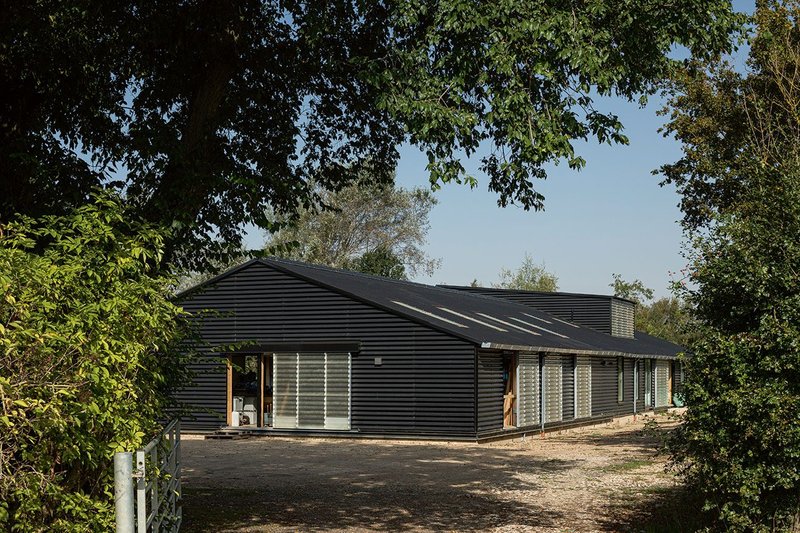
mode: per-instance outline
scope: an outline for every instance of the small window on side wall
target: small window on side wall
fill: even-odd
[[[617,357],[617,397],[618,403],[622,403],[624,400],[624,357]]]

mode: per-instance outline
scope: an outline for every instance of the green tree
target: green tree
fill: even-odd
[[[112,459],[114,452],[135,449],[157,429],[157,423],[173,405],[170,393],[188,378],[176,345],[187,331],[183,312],[166,298],[170,281],[155,274],[163,245],[163,235],[151,226],[135,223],[114,198],[103,196],[63,217],[48,216],[37,220],[25,218],[0,227],[0,531],[108,531],[114,528]]]
[[[692,357],[687,360],[686,402],[689,407],[683,424],[670,442],[674,459],[689,483],[706,495],[706,505],[720,521],[720,527],[735,531],[800,530],[800,416],[800,239],[800,85],[797,78],[800,71],[800,6],[796,1],[758,3],[747,73],[739,73],[727,64],[694,65],[676,83],[667,133],[674,133],[684,144],[683,159],[662,169],[670,182],[676,183],[683,196],[684,223],[693,246],[691,282],[683,291],[697,318],[696,341],[691,344]]]
[[[609,287],[613,288],[615,296],[633,301],[641,305],[647,301],[652,300],[654,293],[652,289],[645,286],[643,282],[637,279],[631,282],[624,280],[620,274],[613,273],[612,276],[613,280]]]
[[[635,313],[635,329],[672,342],[685,347],[689,345],[693,337],[692,313],[685,301],[677,297],[663,297],[646,304],[638,304]]]
[[[428,257],[423,248],[429,228],[429,214],[436,202],[431,192],[423,189],[407,190],[390,186],[353,185],[335,193],[319,191],[320,203],[301,210],[295,221],[269,237],[266,247],[268,251],[282,257],[341,268],[374,268],[376,260],[384,265],[386,260],[403,267],[402,273],[433,272],[439,262]]]
[[[173,231],[166,248],[169,260],[196,271],[224,262],[223,255],[240,251],[244,225],[253,224],[273,231],[272,213],[280,218],[317,201],[312,183],[334,192],[356,181],[368,164],[371,182],[389,184],[398,158],[397,145],[407,142],[426,153],[432,186],[452,181],[476,184],[460,160],[486,145],[490,151],[478,164],[503,206],[514,202],[526,208],[541,209],[543,198],[534,185],[548,164],[563,162],[576,169],[586,164],[573,145],[592,138],[602,143],[627,143],[619,117],[596,103],[608,95],[634,99],[651,94],[679,63],[669,57],[674,46],[685,46],[697,58],[730,50],[730,35],[740,22],[728,0],[683,0],[678,8],[659,0],[595,0],[576,2],[410,0],[269,2],[263,0],[176,2],[160,0],[86,1],[46,1],[5,3],[2,7],[0,73],[0,222],[7,222],[16,214],[62,213],[86,202],[90,191],[100,184],[120,190],[134,212]]]
[[[500,272],[500,282],[494,286],[500,288],[522,290],[549,292],[554,292],[558,290],[558,280],[557,276],[547,271],[543,262],[541,265],[535,263],[532,257],[527,252],[520,267],[515,270],[511,270],[503,268]]]
[[[405,267],[399,257],[390,250],[383,248],[379,248],[365,253],[348,264],[349,269],[369,274],[400,280],[406,280],[407,276],[405,271]]]

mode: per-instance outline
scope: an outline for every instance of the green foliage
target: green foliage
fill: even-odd
[[[692,356],[687,362],[686,404],[690,406],[683,426],[675,440],[674,459],[683,465],[688,481],[700,487],[724,524],[730,529],[764,531],[787,529],[800,510],[800,417],[800,276],[800,247],[795,236],[800,234],[800,168],[790,174],[782,172],[761,179],[750,173],[749,181],[764,188],[748,189],[747,198],[758,209],[744,209],[735,217],[720,222],[711,235],[695,243],[699,253],[693,277],[699,287],[689,295],[704,323],[697,328],[697,341],[691,344]]]
[[[398,158],[397,145],[407,142],[427,154],[431,183],[477,182],[460,161],[483,145],[491,152],[477,164],[500,201],[538,210],[544,202],[533,181],[545,177],[547,164],[563,162],[576,169],[586,164],[573,144],[592,138],[602,143],[627,143],[619,117],[598,104],[598,95],[638,99],[651,94],[679,63],[668,56],[677,44],[700,58],[730,49],[730,34],[740,22],[728,0],[683,0],[678,8],[660,0],[591,0],[579,2],[412,0],[366,1],[198,2],[73,0],[5,3],[0,51],[0,221],[7,221],[17,212],[32,215],[61,212],[86,202],[92,188],[102,183],[124,190],[129,205],[148,220],[173,229],[167,256],[194,271],[225,262],[225,254],[238,252],[245,223],[274,230],[269,213],[284,217],[316,201],[312,182],[331,192],[357,181],[362,170],[369,165],[372,183],[389,183]]]
[[[0,529],[18,531],[110,531],[113,527],[113,474],[111,466],[114,452],[133,449],[150,438],[172,403],[169,393],[187,377],[176,347],[184,330],[183,311],[168,300],[169,280],[156,275],[164,236],[150,226],[133,223],[114,198],[102,194],[73,213],[62,217],[24,218],[0,227],[0,446]]]
[[[692,338],[692,315],[690,309],[684,300],[674,297],[666,297],[653,301],[654,291],[638,279],[631,282],[624,280],[620,274],[612,274],[613,281],[609,286],[613,288],[615,296],[636,302],[634,321],[635,331],[642,331],[646,333],[672,342],[682,346],[687,346]]]
[[[543,262],[541,265],[536,264],[530,255],[526,253],[522,263],[519,268],[515,270],[511,270],[503,268],[500,272],[500,281],[495,286],[500,288],[522,290],[546,292],[554,292],[558,290],[558,277],[547,271]]]
[[[420,271],[431,274],[438,265],[438,261],[430,259],[422,249],[429,229],[429,214],[436,202],[431,192],[420,188],[407,190],[390,185],[378,186],[364,184],[348,187],[336,193],[321,191],[319,203],[302,210],[296,220],[271,236],[266,246],[267,251],[277,256],[335,267],[366,271],[371,273],[382,272],[394,273],[388,277],[406,276],[406,268],[412,275]]]
[[[676,297],[664,297],[648,303],[637,304],[635,315],[635,329],[672,342],[684,347],[689,346],[695,334],[693,332],[694,328],[692,311],[685,301]]]
[[[405,267],[402,262],[392,251],[385,248],[379,248],[365,253],[348,264],[348,269],[369,274],[400,280],[406,280],[407,276],[405,272]]]
[[[779,531],[800,529],[800,287],[800,146],[800,86],[797,81],[800,70],[800,4],[793,1],[758,3],[748,74],[740,74],[719,63],[700,71],[689,72],[678,81],[669,128],[686,144],[682,160],[664,169],[669,179],[678,184],[684,199],[685,224],[694,246],[691,282],[684,294],[697,313],[697,340],[691,344],[692,357],[686,362],[687,378],[685,397],[689,408],[682,426],[670,443],[674,461],[691,484],[705,495],[707,508],[715,512],[721,528],[733,531]]]
[[[653,298],[654,292],[651,288],[646,287],[643,282],[637,279],[631,282],[625,281],[620,274],[613,273],[612,276],[613,280],[609,287],[613,288],[615,296],[633,301],[640,304]]]

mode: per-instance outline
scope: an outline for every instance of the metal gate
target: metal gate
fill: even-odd
[[[179,532],[182,519],[181,505],[180,422],[177,418],[169,423],[159,435],[134,453],[130,452],[115,453],[114,461],[116,528],[117,533],[138,533]]]

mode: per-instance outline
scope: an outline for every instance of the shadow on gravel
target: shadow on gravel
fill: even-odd
[[[478,531],[500,526],[532,527],[557,525],[562,517],[550,510],[503,495],[503,491],[531,491],[541,488],[520,473],[547,475],[576,467],[581,461],[541,460],[523,451],[475,445],[373,443],[318,440],[262,439],[209,444],[205,441],[187,441],[183,443],[184,498],[183,503],[184,531],[278,531],[282,530],[321,531],[338,528],[402,531],[411,529]]]
[[[624,447],[636,451],[647,452],[655,454],[661,451],[663,434],[671,430],[669,426],[665,427],[661,426],[658,430],[662,435],[660,436],[651,432],[644,431],[640,428],[622,429],[616,431],[610,434],[593,434],[590,430],[585,433],[581,433],[574,437],[567,437],[568,440],[581,441],[585,443],[603,447]]]
[[[622,518],[609,520],[603,524],[607,531],[618,531],[648,533],[688,533],[700,530],[710,525],[709,516],[702,511],[703,498],[681,484],[667,487],[656,487],[637,493],[631,490],[627,497],[611,504],[609,516]]]

